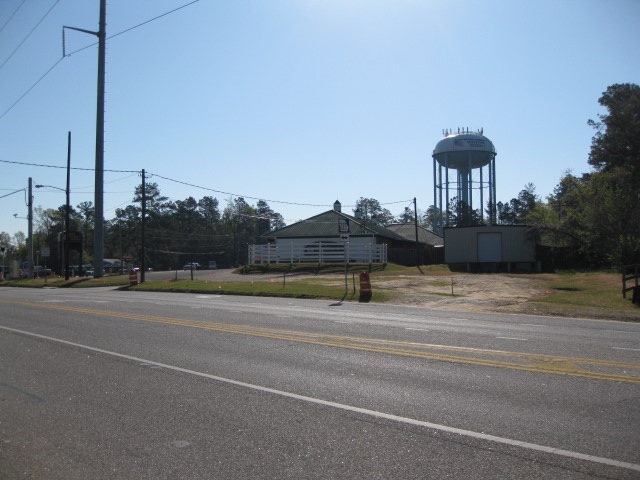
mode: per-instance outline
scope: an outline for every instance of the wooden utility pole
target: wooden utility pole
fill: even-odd
[[[144,283],[145,279],[146,262],[145,261],[145,234],[146,212],[146,182],[145,171],[143,168],[141,178],[142,178],[141,193],[142,198],[141,201],[141,253],[140,268],[141,274],[140,279],[140,283]]]

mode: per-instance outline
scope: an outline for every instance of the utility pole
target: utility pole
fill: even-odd
[[[68,144],[67,167],[66,189],[65,190],[66,197],[65,220],[65,230],[64,253],[65,280],[69,280],[70,275],[69,256],[70,225],[70,170],[71,148],[71,132],[68,132]]]
[[[419,243],[418,226],[417,209],[417,203],[416,198],[415,196],[413,200],[414,206],[414,222],[415,228],[416,250],[416,265],[420,270],[420,266]]]
[[[145,171],[146,170],[142,169],[142,180],[141,193],[142,197],[141,206],[141,265],[140,263],[141,273],[140,282],[144,284],[145,278],[145,272],[146,268],[145,259],[145,234],[146,212],[146,182]]]
[[[97,34],[99,42],[97,98],[96,139],[95,180],[95,214],[94,237],[94,276],[99,277],[103,277],[104,261],[104,205],[103,200],[104,194],[103,190],[104,186],[104,108],[105,74],[106,36],[106,0],[100,0],[100,7],[99,30]]]
[[[28,261],[30,272],[30,277],[35,279],[35,271],[33,259],[33,203],[32,183],[32,179],[33,178],[29,177],[28,182]]]
[[[98,32],[72,27],[63,26],[63,33],[65,28],[93,35],[98,37],[98,70],[97,93],[96,134],[95,165],[95,204],[94,247],[94,277],[102,277],[104,272],[104,205],[103,201],[104,193],[104,105],[105,79],[106,35],[106,0],[100,0],[99,25]]]

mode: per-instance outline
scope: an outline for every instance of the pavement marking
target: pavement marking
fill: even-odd
[[[369,338],[280,329],[256,326],[199,321],[106,310],[98,310],[68,305],[37,304],[7,300],[0,300],[0,304],[9,304],[35,308],[72,312],[89,315],[162,324],[234,334],[253,336],[277,340],[311,344],[329,347],[342,348],[377,353],[463,364],[583,378],[597,380],[640,384],[640,363],[634,362],[562,356],[433,344],[375,338]]]
[[[362,414],[373,417],[426,428],[459,435],[467,437],[526,449],[574,459],[587,461],[614,467],[632,470],[640,472],[640,464],[631,463],[532,443],[434,423],[371,410],[363,408],[320,399],[226,378],[141,358],[102,349],[43,335],[7,327],[0,326],[0,329],[59,343],[99,353],[129,360],[141,364],[152,365],[174,371],[263,392],[310,403]]]
[[[428,329],[418,328],[414,328],[406,327],[405,330],[416,331],[422,331],[426,332],[430,331]]]
[[[618,347],[614,347],[612,348],[617,350],[634,351],[640,351],[640,349],[632,348]]]
[[[515,337],[510,337],[498,336],[497,339],[518,340],[516,341],[528,341],[528,339]]]

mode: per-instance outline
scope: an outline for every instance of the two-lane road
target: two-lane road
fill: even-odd
[[[2,288],[0,294],[0,478],[440,478],[638,478],[640,474],[640,328],[639,324],[542,317],[454,313],[419,308],[223,296],[118,292],[110,289],[42,290]]]

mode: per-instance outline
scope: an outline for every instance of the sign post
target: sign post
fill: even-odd
[[[345,298],[348,291],[348,266],[349,254],[348,250],[349,246],[349,234],[340,234],[340,238],[344,245],[344,260],[345,282]]]

